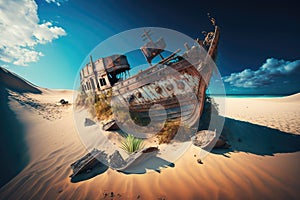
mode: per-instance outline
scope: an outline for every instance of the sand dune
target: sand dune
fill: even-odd
[[[298,94],[291,95],[287,97],[285,97],[281,99],[279,99],[280,101],[289,102],[299,102],[300,100],[300,93],[296,93]]]
[[[0,75],[1,85],[5,86],[7,89],[11,89],[18,92],[26,92],[37,93],[41,93],[40,89],[36,86],[17,75],[12,72],[9,71],[4,68],[0,67]]]
[[[280,98],[260,98],[247,99],[229,98],[226,99],[226,117],[249,122],[260,125],[272,128],[277,129],[284,132],[296,134],[300,134],[300,109],[299,105],[300,99],[300,93],[294,95],[286,97]]]
[[[6,111],[1,113],[1,125],[3,132],[1,130],[1,158],[9,163],[0,171],[2,184],[0,191],[0,199],[299,199],[300,177],[299,169],[300,159],[300,107],[299,94],[290,97],[279,99],[227,99],[224,133],[232,146],[226,150],[215,150],[207,156],[202,165],[198,164],[194,155],[199,153],[199,149],[192,147],[172,166],[166,166],[159,172],[152,172],[144,174],[133,174],[127,175],[110,169],[106,169],[94,172],[89,179],[84,179],[71,182],[69,175],[73,174],[69,165],[85,154],[86,150],[82,144],[75,128],[72,106],[62,106],[55,104],[62,98],[72,101],[72,91],[42,89],[22,81],[13,74],[6,72],[5,78],[1,78],[1,110]],[[11,168],[19,168],[6,177]]]

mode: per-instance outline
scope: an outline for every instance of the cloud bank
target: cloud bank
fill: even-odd
[[[279,60],[274,58],[270,58],[266,60],[266,61],[259,69],[255,71],[251,69],[246,69],[241,72],[235,73],[233,73],[229,76],[223,77],[224,82],[226,82],[233,86],[237,87],[248,88],[256,88],[272,84],[276,78],[284,77],[300,69],[300,60],[298,60],[291,62],[292,61]]]
[[[34,62],[38,61],[40,56],[43,56],[43,53],[35,50],[36,45],[49,43],[53,40],[65,35],[67,34],[64,29],[60,27],[55,26],[50,22],[39,23],[39,18],[37,12],[38,7],[34,0],[9,0],[11,1],[0,0],[0,46],[0,60],[8,63],[12,63],[16,65],[27,66],[29,62]]]

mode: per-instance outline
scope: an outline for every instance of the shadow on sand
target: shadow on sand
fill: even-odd
[[[216,149],[212,151],[212,153],[221,154],[227,157],[229,156],[224,153],[237,152],[241,152],[250,153],[262,156],[272,156],[277,153],[291,153],[295,152],[300,151],[300,135],[296,135],[284,132],[278,130],[263,126],[241,121],[228,118],[225,118],[225,122],[224,127],[222,134],[227,138],[229,143],[232,146],[228,149]]]
[[[234,152],[241,152],[250,153],[262,156],[272,156],[277,153],[291,153],[300,151],[300,135],[295,135],[263,126],[228,118],[217,115],[216,120],[225,120],[224,127],[222,133],[227,139],[231,147],[228,149],[213,149],[211,152],[215,154],[219,154],[227,157],[231,157],[227,154]],[[155,171],[159,173],[162,168],[175,167],[175,164],[167,161],[158,157],[152,157],[141,164],[121,172],[125,174],[145,174],[149,170]],[[205,106],[205,111],[203,114],[199,123],[199,129],[207,129],[209,125],[212,114],[216,115],[218,113],[216,107],[209,102]],[[77,182],[86,180],[105,172],[109,168],[104,165],[104,166],[94,169],[88,173],[80,174],[72,178],[71,182]]]
[[[8,104],[9,100],[8,99],[9,95],[5,88],[0,85],[0,110],[1,108],[0,116],[1,120],[0,121],[1,132],[0,137],[1,142],[0,149],[0,155],[2,161],[0,167],[0,187],[1,187],[14,177],[27,165],[29,161],[28,148],[25,141],[24,128],[22,124],[18,120],[14,112],[10,108]]]
[[[117,171],[119,172],[127,175],[134,174],[144,174],[149,170],[156,171],[154,172],[160,173],[160,169],[170,167],[175,167],[175,164],[167,161],[161,158],[155,156],[147,160],[141,164],[137,166],[133,166],[129,168],[124,171]],[[97,165],[91,169],[89,171],[78,174],[75,176],[71,178],[71,182],[74,183],[84,181],[99,175],[107,171],[109,167],[99,161]]]
[[[14,112],[9,106],[9,96],[8,89],[15,92],[21,94],[29,92],[32,93],[39,94],[42,92],[33,85],[21,78],[5,69],[1,67],[0,68],[0,122],[1,131],[0,138],[1,143],[0,148],[0,155],[1,159],[0,172],[0,188],[14,177],[28,164],[29,160],[28,148],[25,139],[25,135],[24,127],[19,121],[16,116]]]
[[[120,172],[126,174],[144,174],[148,171],[146,170],[154,171],[158,173],[160,173],[160,172],[162,168],[173,167],[171,168],[175,167],[175,164],[161,158],[155,156],[147,160],[141,164],[138,164],[140,165],[134,167],[134,166],[129,168],[124,171]]]
[[[99,162],[98,161],[98,165],[87,172],[78,174],[75,176],[71,178],[71,182],[74,183],[75,183],[87,180],[103,173],[107,171],[108,167],[107,165],[106,167],[106,165]]]
[[[200,120],[199,125],[200,130],[204,129],[208,129],[210,121],[213,115],[217,117],[213,118],[217,121],[224,121],[224,125],[223,130],[221,134],[227,138],[228,142],[231,146],[229,149],[214,149],[210,152],[217,154],[220,154],[224,156],[229,157],[228,153],[235,152],[241,152],[250,153],[262,156],[272,156],[277,153],[291,153],[295,152],[300,151],[300,135],[296,135],[284,132],[268,127],[228,118],[218,115],[218,105],[209,97],[204,106],[204,111],[202,115]]]

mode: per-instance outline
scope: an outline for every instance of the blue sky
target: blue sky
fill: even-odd
[[[208,29],[209,25],[206,13],[210,12],[216,19],[221,28],[221,39],[218,56],[217,65],[223,78],[227,93],[240,94],[288,94],[300,92],[300,53],[300,41],[298,36],[300,32],[299,15],[296,1],[285,1],[280,3],[271,1],[252,1],[248,3],[237,1],[226,2],[222,1],[201,1],[195,2],[190,0],[182,1],[141,1],[126,0],[122,1],[90,0],[92,1],[64,0],[14,0],[10,1],[0,0],[0,25],[1,29],[0,48],[0,65],[20,75],[35,84],[43,87],[72,89],[74,80],[83,61],[93,48],[109,37],[126,30],[142,27],[162,27],[176,30],[194,38],[201,36],[201,31]]]

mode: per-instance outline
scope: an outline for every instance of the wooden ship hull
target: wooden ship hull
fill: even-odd
[[[189,48],[187,46],[187,51],[181,56],[177,55],[177,51],[166,58],[164,58],[158,63],[152,66],[151,61],[154,57],[160,54],[165,46],[163,39],[159,39],[155,44],[146,32],[144,33],[150,41],[141,49],[150,65],[149,68],[131,77],[126,78],[126,74],[130,69],[126,56],[122,55],[115,55],[104,58],[101,58],[94,62],[92,60],[80,71],[81,85],[82,91],[86,94],[99,95],[98,101],[111,101],[109,106],[105,107],[105,109],[112,107],[117,112],[113,112],[114,118],[103,126],[103,130],[114,130],[122,126],[122,119],[117,116],[123,109],[128,110],[131,118],[137,124],[149,121],[159,122],[180,121],[182,125],[190,127],[196,125],[202,114],[206,97],[206,91],[215,66],[213,63],[216,57],[219,38],[219,28],[215,25],[215,30],[207,34],[203,42],[196,40],[200,44]],[[71,165],[73,172],[72,177],[83,172],[88,172],[94,167],[102,163],[110,167],[119,171],[125,171],[142,163],[150,157],[155,156],[159,150],[155,147],[150,147],[135,153],[125,160],[120,156],[115,158],[111,157],[108,164],[108,156],[105,152],[95,149]],[[203,134],[200,133],[199,138],[194,138],[198,146],[207,146],[211,143],[203,143]],[[149,112],[155,104],[161,105],[149,117]],[[140,137],[143,137],[143,131],[138,130]],[[204,49],[207,50],[199,56],[199,52]],[[124,75],[126,79],[121,80],[120,75]],[[128,115],[125,120],[130,120]],[[104,95],[103,100],[99,97]],[[216,135],[207,135],[213,137]],[[146,45],[150,43],[150,47]]]
[[[161,105],[160,110],[155,111],[155,115],[151,120],[161,121],[167,114],[167,121],[180,120],[190,127],[194,125],[199,119],[202,113],[206,96],[205,92],[207,88],[214,69],[211,63],[216,57],[219,38],[219,29],[216,25],[214,31],[210,33],[203,42],[197,41],[200,44],[189,49],[181,56],[176,56],[177,52],[162,60],[158,63],[139,73],[122,81],[116,77],[119,74],[126,74],[130,68],[126,58],[123,56],[114,55],[114,60],[107,58],[100,59],[95,62],[91,61],[81,72],[81,83],[83,91],[87,92],[91,91],[100,94],[106,93],[108,90],[112,90],[112,98],[118,106],[128,108],[132,118],[138,118],[138,121],[145,121],[149,120],[149,110],[153,105],[157,104]],[[155,52],[151,52],[150,57],[147,53],[147,48],[141,48],[141,49],[150,65],[153,57],[160,55],[161,50],[159,47]],[[200,45],[207,51],[203,57],[194,59],[188,55],[197,54],[200,50]],[[100,63],[103,63],[104,67],[99,70]],[[119,117],[115,116],[116,124]],[[153,51],[153,47],[148,49]]]
[[[215,27],[214,34],[206,56],[202,61],[198,59],[194,62],[183,57],[180,57],[181,60],[174,63],[169,63],[168,58],[140,73],[120,83],[113,87],[113,92],[114,96],[117,100],[117,104],[129,108],[130,115],[139,118],[139,121],[145,121],[149,120],[149,110],[153,105],[157,104],[161,105],[161,112],[158,110],[155,115],[150,119],[160,121],[166,116],[162,113],[166,112],[167,116],[167,121],[178,120],[179,118],[182,122],[190,127],[194,125],[199,119],[202,113],[206,95],[205,93],[214,69],[208,62],[216,57],[219,34],[219,28]]]
[[[102,128],[104,129],[102,130],[109,131],[114,131],[119,129],[119,128],[115,120],[113,120],[115,119],[111,120],[104,124]]]

